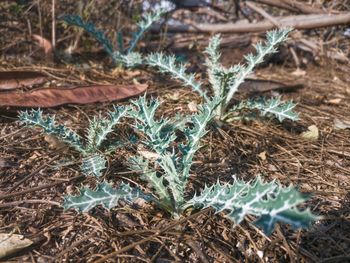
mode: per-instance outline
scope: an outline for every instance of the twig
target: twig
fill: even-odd
[[[314,7],[309,6],[299,2],[294,1],[292,2],[289,0],[255,0],[255,2],[256,2],[268,5],[273,6],[284,9],[294,12],[301,12],[307,14],[322,14],[326,13],[324,10]]]
[[[264,17],[266,19],[270,21],[278,28],[280,28],[281,27],[278,21],[273,17],[269,14],[263,9],[255,5],[253,2],[247,1],[246,4],[247,6]]]
[[[28,199],[30,200],[23,200],[11,202],[4,203],[0,204],[0,208],[10,207],[17,206],[24,203],[31,204],[49,204],[57,206],[61,206],[61,204],[57,202],[46,200]]]
[[[104,262],[109,259],[114,257],[135,247],[153,239],[163,233],[179,224],[181,224],[191,219],[195,218],[204,213],[208,212],[211,208],[206,208],[194,214],[180,220],[176,221],[168,226],[156,232],[156,233],[149,237],[143,239],[139,241],[135,242],[120,249],[103,257],[100,259],[95,261],[94,263],[100,263]]]
[[[254,24],[243,22],[220,24],[196,24],[190,25],[186,24],[176,25],[168,25],[168,29],[167,29],[169,33],[208,33],[208,34],[221,32],[222,33],[239,33],[260,32],[264,32],[273,29],[275,26],[271,21],[265,20],[264,21],[258,22]],[[283,27],[291,27],[295,29],[311,29],[332,26],[350,23],[350,12],[345,14],[333,15],[324,14],[310,15],[302,15],[282,17],[275,18],[278,23]],[[150,30],[154,32],[159,32],[160,28],[155,24]]]
[[[84,177],[84,175],[80,175],[70,179],[67,181],[61,181],[49,184],[43,185],[36,187],[35,187],[18,192],[7,194],[0,195],[0,200],[14,197],[37,191],[48,188],[68,182]]]

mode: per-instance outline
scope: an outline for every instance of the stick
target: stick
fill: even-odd
[[[326,13],[324,10],[306,5],[302,3],[294,1],[286,0],[255,0],[255,2],[256,2],[268,5],[273,6],[284,9],[294,12],[301,12],[307,14],[322,14]]]
[[[43,185],[36,187],[31,188],[18,192],[6,194],[0,195],[0,200],[9,198],[13,197],[18,196],[32,192],[38,191],[43,189],[50,188],[54,186],[69,182],[86,176],[82,175],[79,175],[79,176],[74,177],[66,181],[62,181],[56,182],[49,184]]]
[[[272,23],[278,28],[280,28],[281,27],[278,21],[273,17],[269,14],[263,9],[255,5],[253,2],[247,1],[246,4],[247,6],[264,17],[264,18],[268,20]]]
[[[172,33],[206,33],[210,34],[215,33],[238,33],[261,32],[265,32],[274,28],[276,28],[274,24],[267,20],[265,20],[254,24],[250,24],[242,21],[237,23],[217,24],[200,24],[188,25],[184,24],[180,25],[168,25],[167,32]],[[312,29],[316,28],[332,26],[344,24],[350,24],[350,12],[345,14],[333,15],[322,14],[314,15],[303,15],[291,16],[276,18],[276,21],[283,27],[291,27],[295,29]],[[159,32],[160,28],[156,24],[150,29],[154,32]]]
[[[0,204],[0,208],[10,207],[17,206],[24,203],[25,204],[48,204],[57,206],[61,206],[61,204],[57,202],[46,200],[28,199],[30,200],[23,200],[11,202],[6,203],[2,203]]]

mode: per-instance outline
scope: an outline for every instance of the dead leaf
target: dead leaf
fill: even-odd
[[[56,137],[53,135],[49,134],[45,134],[44,139],[49,145],[49,149],[61,150],[65,148],[68,148],[68,145],[61,141]]]
[[[239,87],[238,91],[250,94],[248,93],[259,93],[271,91],[275,90],[282,91],[292,91],[294,90],[303,88],[304,86],[303,84],[298,82],[292,83],[284,83],[276,81],[270,80],[247,78]]]
[[[174,102],[175,102],[179,101],[180,97],[180,93],[179,91],[175,91],[172,93],[168,94],[164,96],[165,98]]]
[[[11,255],[23,249],[28,247],[34,243],[32,241],[28,239],[23,237],[22,235],[12,234],[0,233],[0,258],[3,258]]]
[[[34,34],[31,36],[33,40],[37,41],[40,47],[43,48],[45,55],[45,57],[49,60],[53,60],[54,55],[53,54],[53,50],[52,43],[50,41],[43,37],[39,35],[35,34]]]
[[[347,129],[349,128],[350,130],[350,121],[342,120],[341,120],[337,118],[335,118],[334,121],[334,129],[342,130],[343,129]]]
[[[66,104],[85,104],[99,102],[107,102],[123,100],[140,94],[146,90],[148,86],[147,84],[140,84],[138,85],[101,85],[85,86],[64,88],[60,87],[54,87],[44,88],[22,93],[16,92],[12,92],[0,93],[0,106],[31,107],[40,107],[42,108],[53,107]]]
[[[327,103],[335,105],[338,105],[341,101],[343,99],[339,98],[334,98],[336,99],[331,99],[327,101]]]
[[[155,160],[159,158],[159,154],[158,154],[154,152],[143,150],[138,150],[137,153],[141,155],[146,159],[151,160]]]
[[[319,130],[316,125],[312,125],[308,127],[308,131],[302,133],[301,136],[302,138],[313,141],[317,140],[319,137]]]
[[[298,68],[299,69],[297,69],[290,74],[294,76],[297,77],[302,77],[306,75],[306,71],[302,70]]]
[[[39,72],[33,71],[1,71],[0,74],[0,90],[6,90],[17,89],[23,87],[31,86],[36,84],[40,84],[44,82],[46,80],[47,76],[44,74]]]
[[[266,159],[266,151],[264,151],[260,153],[259,152],[258,157],[263,161],[267,160]]]

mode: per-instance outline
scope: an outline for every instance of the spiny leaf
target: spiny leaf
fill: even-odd
[[[85,22],[80,16],[76,15],[65,15],[61,17],[62,20],[71,25],[77,26],[82,28],[98,41],[103,47],[108,54],[112,57],[113,57],[113,46],[109,39],[104,35],[103,31],[96,29],[93,23],[89,22]]]
[[[171,204],[171,198],[166,186],[164,184],[164,178],[160,176],[160,177],[157,176],[157,172],[150,168],[149,163],[149,161],[140,156],[137,156],[130,158],[129,163],[130,168],[135,171],[139,172],[141,175],[141,179],[149,183],[153,189],[154,189],[156,194],[159,198],[160,202],[164,203],[168,206],[172,205]]]
[[[63,206],[65,210],[73,208],[81,212],[86,212],[98,205],[102,205],[105,209],[110,209],[116,206],[119,200],[124,200],[130,202],[134,201],[137,198],[142,198],[148,201],[152,200],[150,196],[143,194],[141,190],[137,188],[133,188],[128,184],[121,184],[118,188],[114,188],[109,184],[105,182],[101,182],[94,191],[88,188],[84,188],[80,190],[80,195],[76,196],[66,196],[64,200]]]
[[[288,33],[291,31],[291,28],[282,28],[280,29],[274,30],[267,32],[267,40],[265,45],[258,43],[255,47],[256,51],[256,55],[249,54],[246,56],[247,64],[246,66],[240,68],[239,75],[238,73],[233,82],[229,87],[229,91],[226,95],[226,100],[224,101],[228,104],[237,90],[239,86],[244,80],[253,70],[256,65],[262,62],[265,56],[269,54],[277,52],[276,46],[287,38]]]
[[[219,65],[219,62],[221,55],[219,51],[221,40],[220,36],[221,35],[217,34],[210,39],[209,44],[205,50],[205,53],[209,56],[206,63],[208,67],[214,67]]]
[[[173,78],[178,79],[182,81],[184,86],[189,86],[195,91],[205,98],[207,98],[205,92],[203,92],[201,87],[201,83],[196,81],[194,74],[190,74],[186,73],[186,66],[181,63],[176,64],[176,59],[174,55],[167,56],[162,53],[155,53],[148,55],[145,59],[145,63],[151,66],[158,68],[160,72],[170,74]]]
[[[246,183],[237,179],[231,184],[226,184],[222,185],[218,182],[210,187],[206,186],[199,196],[195,196],[187,203],[199,207],[213,207],[217,212],[227,211],[227,217],[234,221],[235,224],[239,224],[243,220],[246,215],[253,215],[258,218],[256,224],[263,228],[266,234],[270,234],[273,230],[276,222],[283,222],[289,224],[294,228],[307,227],[319,217],[311,214],[309,210],[300,211],[296,206],[307,200],[307,197],[297,192],[295,188],[291,187],[284,188],[274,182],[267,183],[263,183],[259,176],[251,183]]]
[[[276,97],[276,98],[256,100],[254,101],[250,101],[248,105],[248,108],[257,109],[259,110],[262,116],[272,116],[276,117],[281,123],[284,119],[289,119],[293,121],[295,121],[299,120],[298,112],[297,114],[296,112],[292,110],[295,108],[296,104],[295,104],[291,101],[285,102],[281,101],[280,97]]]
[[[94,154],[87,157],[83,158],[82,162],[81,169],[84,174],[88,176],[94,176],[98,177],[102,176],[102,172],[106,167],[106,161],[105,157],[99,154]]]
[[[171,153],[169,152],[161,154],[159,158],[156,161],[163,170],[165,174],[161,175],[165,178],[168,183],[168,188],[171,190],[173,198],[175,202],[175,206],[178,207],[182,205],[185,202],[184,197],[184,193],[186,185],[186,181],[185,183],[181,178],[181,172],[179,168],[178,170],[178,159],[176,154],[174,151]]]
[[[142,57],[140,53],[136,52],[128,52],[130,53],[120,55],[120,56],[119,60],[116,61],[120,63],[123,65],[128,68],[132,68],[137,66],[143,63],[142,58]]]
[[[141,20],[137,23],[138,28],[137,32],[134,33],[132,39],[130,40],[129,47],[127,51],[127,53],[131,53],[134,49],[139,40],[140,40],[146,31],[150,28],[153,23],[159,20],[160,20],[161,16],[167,12],[167,10],[163,9],[158,9],[153,13],[149,13],[144,15]]]
[[[221,55],[219,51],[220,44],[221,40],[220,35],[216,35],[210,39],[209,44],[205,51],[208,55],[208,57],[206,60],[206,65],[208,68],[207,73],[215,96],[218,97],[223,95],[221,90],[222,86],[221,81],[222,78],[221,75],[224,70],[224,68],[219,62],[220,57]]]
[[[109,117],[110,118],[98,118],[94,117],[92,121],[90,121],[90,123],[87,136],[88,141],[88,145],[87,147],[90,152],[95,152],[101,145],[106,138],[108,134],[112,132],[112,128],[119,123],[120,119],[127,115],[128,111],[129,111],[129,107],[120,106],[118,107],[114,107],[114,110],[108,113]]]
[[[151,99],[150,101],[146,101],[146,96],[141,96],[138,100],[130,102],[136,107],[128,113],[136,120],[136,128],[147,136],[147,141],[143,142],[149,147],[152,148],[159,154],[163,153],[176,138],[174,133],[176,126],[172,124],[171,120],[163,118],[162,117],[159,121],[155,119],[155,115],[156,111],[160,104],[158,100]]]
[[[183,156],[180,161],[183,169],[182,174],[183,180],[187,182],[186,179],[188,178],[190,169],[194,155],[199,148],[201,138],[208,132],[206,128],[209,122],[211,121],[215,114],[215,109],[220,102],[217,98],[214,99],[206,103],[201,105],[199,109],[199,113],[192,116],[190,121],[193,126],[184,130],[184,133],[187,139],[187,143],[185,146],[184,144],[180,145],[180,150]]]
[[[243,101],[236,105],[231,108],[226,116],[228,116],[232,113],[235,113],[240,111],[246,109],[254,110],[255,109],[259,110],[261,116],[272,117],[276,117],[281,123],[285,119],[289,119],[293,121],[299,120],[298,114],[294,110],[296,104],[291,101],[286,102],[282,101],[280,97],[268,99],[262,98]]]
[[[56,124],[54,116],[50,116],[45,118],[42,116],[42,112],[39,108],[39,110],[25,111],[20,112],[19,116],[20,122],[26,125],[30,126],[39,127],[43,129],[44,133],[51,134],[55,135],[59,139],[75,148],[77,150],[84,153],[85,150],[81,141],[81,137],[77,134],[65,126],[60,124]]]

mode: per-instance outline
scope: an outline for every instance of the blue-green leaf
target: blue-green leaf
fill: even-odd
[[[39,108],[39,110],[24,111],[20,112],[19,116],[20,122],[24,124],[30,126],[39,127],[44,130],[42,131],[47,134],[51,134],[57,137],[57,138],[73,147],[77,150],[84,153],[85,151],[84,147],[82,143],[81,137],[73,131],[65,126],[60,124],[56,124],[54,116],[42,117],[42,112]]]
[[[84,174],[88,176],[94,176],[98,177],[102,176],[102,172],[105,168],[106,170],[106,165],[107,161],[106,161],[105,157],[99,154],[93,154],[89,156],[84,158],[83,158],[82,162],[81,169]]]
[[[110,209],[116,206],[119,200],[124,200],[130,202],[134,201],[137,198],[141,198],[147,201],[151,201],[152,200],[151,196],[145,195],[141,190],[137,188],[133,188],[128,184],[121,184],[118,188],[114,188],[106,182],[101,182],[94,191],[88,188],[84,188],[80,190],[80,194],[77,196],[66,196],[64,200],[63,206],[65,210],[73,208],[81,212],[86,212],[90,210],[98,205],[102,205],[105,209]]]
[[[227,217],[234,221],[235,224],[239,224],[243,220],[246,215],[253,215],[257,217],[256,224],[263,228],[266,234],[270,234],[273,230],[276,222],[281,222],[289,224],[295,228],[306,228],[319,217],[311,214],[309,210],[300,211],[297,206],[307,200],[307,196],[299,193],[294,187],[283,187],[275,182],[263,183],[259,176],[251,183],[246,183],[237,179],[231,184],[220,184],[219,182],[209,187],[206,186],[199,196],[195,196],[189,201],[187,205],[192,205],[196,207],[213,207],[218,212],[227,212]]]

